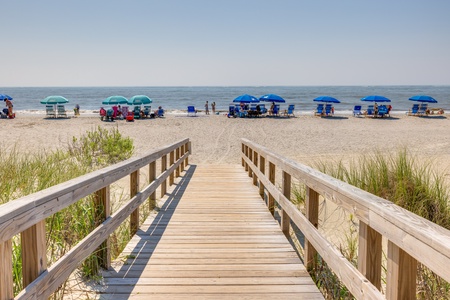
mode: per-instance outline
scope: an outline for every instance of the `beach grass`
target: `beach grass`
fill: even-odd
[[[332,163],[321,161],[317,162],[314,167],[327,174],[392,202],[445,228],[450,229],[450,215],[449,190],[446,184],[444,173],[438,173],[432,161],[426,161],[420,160],[403,149],[394,154],[375,152],[364,155],[348,163],[341,161]],[[418,299],[450,299],[450,284],[439,277],[423,265],[418,264],[417,295]],[[311,275],[328,299],[351,299],[352,297],[329,268],[319,257],[315,268],[311,271]],[[357,223],[352,215],[348,213],[347,223],[347,231],[339,248],[342,254],[355,266],[357,265],[358,237]],[[293,202],[300,208],[304,208],[305,194],[304,187],[298,185],[293,192]],[[387,266],[383,266],[384,274]]]
[[[5,149],[0,149],[0,160],[4,162],[4,167],[0,169],[0,204],[22,197],[77,177],[92,171],[123,160],[129,158],[133,154],[134,148],[132,140],[127,137],[123,137],[116,127],[109,130],[99,127],[86,133],[78,138],[74,137],[66,149],[59,149],[55,151],[29,154],[20,153],[15,146]],[[94,229],[96,223],[94,199],[92,195],[84,198],[56,213],[46,220],[47,258],[50,265],[57,260]],[[13,241],[13,265],[14,291],[16,295],[23,289],[22,280],[22,266],[20,236],[14,236]],[[129,238],[129,229],[124,223],[112,236],[113,246],[113,255],[118,255],[126,244]],[[95,255],[91,255],[80,266],[82,276],[88,278],[98,276],[99,264]],[[124,198],[124,194],[118,193],[120,197]],[[115,199],[118,203],[124,199]],[[62,294],[60,289],[56,294]],[[149,213],[143,209],[143,213]]]

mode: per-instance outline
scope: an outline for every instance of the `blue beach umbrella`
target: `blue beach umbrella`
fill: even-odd
[[[341,102],[337,99],[333,97],[329,96],[320,96],[316,98],[312,101],[322,102],[331,103],[339,103]]]
[[[0,100],[3,101],[6,99],[8,100],[12,100],[13,98],[11,96],[4,94],[0,94]]]
[[[391,100],[383,96],[374,95],[370,95],[360,99],[363,101],[378,102],[391,102]]]
[[[233,102],[252,103],[257,103],[260,101],[255,97],[247,94],[243,94],[234,99]]]
[[[107,105],[128,104],[128,99],[122,96],[117,96],[117,95],[115,96],[111,96],[102,101],[102,104]]]
[[[49,96],[39,102],[42,104],[46,104],[51,105],[67,103],[70,101],[61,96]]]
[[[135,105],[148,104],[152,103],[152,100],[148,97],[144,95],[136,95],[132,97],[131,97],[129,101],[128,102],[129,105]]]
[[[277,95],[273,94],[267,94],[262,96],[258,99],[261,101],[276,102],[283,103],[287,102],[283,98]]]
[[[409,99],[409,100],[421,102],[434,103],[438,103],[438,101],[432,97],[425,95],[417,95],[410,98]]]

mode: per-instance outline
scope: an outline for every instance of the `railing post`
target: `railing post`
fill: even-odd
[[[289,200],[290,200],[291,192],[291,175],[283,170],[282,175],[282,181],[283,195]],[[281,215],[281,229],[283,233],[287,236],[289,236],[290,222],[290,218],[286,212],[282,208]]]
[[[245,157],[248,157],[249,149],[250,148],[246,145],[245,144],[244,153]],[[248,165],[246,161],[244,163],[245,171],[248,171]]]
[[[109,217],[111,212],[110,207],[110,187],[109,185],[99,190],[95,194],[95,218],[96,226],[98,226],[102,223]],[[95,253],[100,262],[100,266],[105,269],[109,269],[111,265],[110,244],[110,240],[108,237],[97,249]]]
[[[47,269],[46,243],[45,224],[45,219],[32,226],[21,233],[22,261],[22,266],[23,284],[25,288],[28,285],[33,281],[43,272]]]
[[[242,158],[241,161],[243,167],[245,167],[245,160],[243,156],[244,156],[245,152],[245,147],[244,143],[241,143]]]
[[[253,149],[249,148],[248,155],[249,160],[252,161],[253,161]],[[252,169],[250,165],[248,165],[248,176],[251,177],[252,177]]]
[[[180,158],[180,148],[177,148],[176,151],[176,160],[177,162]],[[181,167],[179,164],[178,167],[176,169],[176,176],[177,178],[180,177],[180,171]]]
[[[169,166],[172,166],[174,163],[175,155],[175,151],[171,151],[169,157]],[[173,185],[174,183],[174,172],[172,172],[171,174],[170,172],[169,179],[169,186]]]
[[[260,156],[259,163],[259,169],[262,174],[265,174],[265,158],[262,156]],[[263,184],[260,179],[259,184],[259,193],[263,200],[264,200],[264,190],[265,188]]]
[[[139,190],[139,170],[137,170],[130,174],[130,198],[134,197],[138,192]],[[138,207],[131,213],[130,218],[130,233],[132,237],[137,232],[139,225],[139,207]]]
[[[191,143],[190,140],[187,144],[188,149],[187,150],[189,153],[190,156],[192,153]],[[186,166],[189,165],[189,159],[187,155],[185,163]]]
[[[388,241],[387,275],[386,282],[387,282],[386,291],[386,299],[390,300],[405,299],[416,299],[416,288],[417,266],[417,261],[407,253],[391,241]]]
[[[314,190],[308,187],[306,189],[306,216],[309,221],[318,229],[319,202],[319,194]],[[317,256],[317,251],[309,241],[305,239],[305,250],[304,259],[307,270],[311,270],[315,264],[315,260]]]
[[[181,150],[180,157],[182,157],[185,153],[185,145],[181,145]],[[184,161],[182,161],[180,165],[181,172],[184,172]]]
[[[360,220],[359,225],[359,231],[358,254],[358,269],[377,289],[381,290],[382,245],[382,235]]]
[[[13,286],[12,255],[12,243],[10,239],[4,242],[0,242],[0,300],[9,300],[14,298]]]
[[[161,158],[161,173],[164,173],[167,169],[167,155],[163,155]],[[161,184],[161,198],[165,196],[167,187],[167,180],[164,180]]]
[[[258,166],[258,153],[254,151],[253,154],[253,163],[255,168],[259,167]],[[253,172],[253,183],[256,187],[258,179],[255,172]]]
[[[154,161],[149,164],[149,179],[150,183],[154,181],[156,178],[156,162]],[[156,191],[152,193],[149,198],[149,207],[150,211],[154,209],[156,205]]]
[[[269,181],[273,184],[275,184],[275,164],[274,164],[271,162],[269,162]],[[273,195],[270,193],[269,192],[268,203],[268,208],[272,215],[274,215],[274,209],[275,203]]]

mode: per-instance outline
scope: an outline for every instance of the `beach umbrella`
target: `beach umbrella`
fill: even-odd
[[[13,98],[11,96],[4,94],[0,94],[0,100],[3,101],[6,99],[8,100],[12,100]]]
[[[49,96],[39,102],[42,104],[54,105],[59,104],[67,103],[70,101],[65,98],[61,96]]]
[[[261,101],[276,102],[280,103],[284,103],[287,101],[281,97],[277,95],[273,94],[267,94],[262,96],[258,99]]]
[[[320,102],[333,103],[339,103],[341,102],[337,99],[333,97],[329,96],[320,96],[316,98],[312,101]]]
[[[383,96],[374,95],[370,95],[360,99],[363,101],[378,102],[391,102],[391,100]]]
[[[128,102],[127,98],[126,98],[122,96],[111,96],[102,101],[102,104],[107,105],[108,105],[127,104]]]
[[[438,101],[435,99],[429,96],[425,95],[417,95],[410,98],[409,99],[409,100],[421,102],[433,103],[437,103]]]
[[[234,99],[233,102],[246,103],[257,103],[260,101],[257,98],[251,95],[245,94],[243,94]]]
[[[129,101],[128,102],[129,105],[135,105],[148,104],[152,103],[152,100],[148,97],[144,95],[136,95],[132,97],[131,97]]]

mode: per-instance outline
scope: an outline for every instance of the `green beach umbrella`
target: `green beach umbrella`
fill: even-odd
[[[102,101],[102,104],[109,105],[126,104],[128,103],[128,99],[122,96],[117,96],[117,95],[115,96],[111,96]]]
[[[152,103],[152,100],[148,97],[144,95],[136,95],[132,97],[131,97],[129,101],[128,102],[129,105],[135,105],[148,104]]]
[[[46,104],[50,105],[61,104],[67,103],[70,101],[65,98],[61,96],[50,96],[40,101],[41,104]]]

